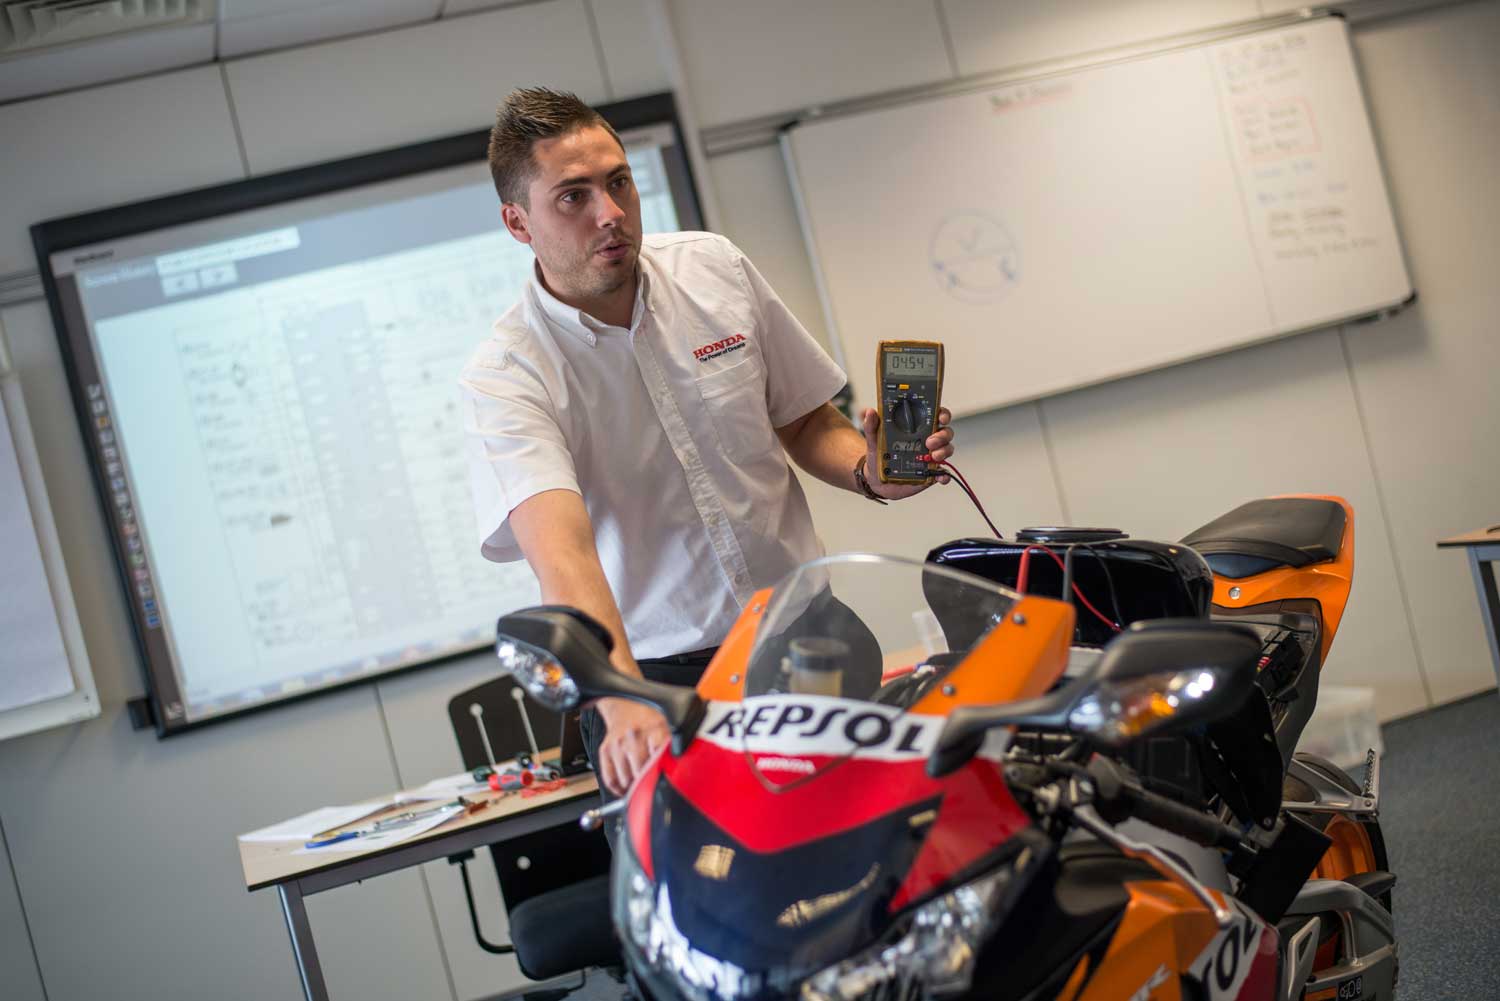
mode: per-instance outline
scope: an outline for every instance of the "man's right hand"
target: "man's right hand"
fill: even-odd
[[[599,749],[598,774],[606,788],[616,795],[624,795],[636,778],[645,768],[655,753],[669,741],[670,733],[662,715],[654,708],[627,699],[609,698],[600,700],[596,707],[607,728],[606,736]]]

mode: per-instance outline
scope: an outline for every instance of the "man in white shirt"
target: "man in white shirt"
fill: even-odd
[[[708,233],[641,235],[640,203],[621,142],[602,118],[572,95],[530,88],[513,92],[500,107],[488,152],[506,229],[535,252],[536,270],[521,300],[495,324],[493,336],[477,351],[461,377],[472,480],[485,557],[501,562],[525,558],[539,580],[543,602],[577,607],[597,619],[614,637],[613,665],[624,673],[647,676],[690,684],[754,592],[822,553],[802,491],[787,459],[826,482],[882,501],[906,498],[926,488],[866,481],[862,467],[874,464],[879,415],[866,409],[858,431],[829,403],[847,380],[744,256],[724,238]],[[623,792],[668,735],[658,712],[632,701],[606,698],[596,707],[608,734],[596,734],[595,766],[605,787]],[[946,409],[927,445],[935,464],[954,454]]]

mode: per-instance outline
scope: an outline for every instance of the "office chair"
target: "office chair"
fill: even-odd
[[[583,831],[575,821],[489,845],[510,924],[511,945],[497,945],[486,940],[480,928],[466,865],[472,852],[451,857],[450,864],[459,864],[476,941],[486,952],[515,955],[523,974],[536,981],[593,966],[616,967],[623,962],[610,920],[609,897],[610,849],[601,831]],[[528,698],[518,698],[519,689],[509,676],[499,677],[453,696],[447,707],[465,769],[507,760],[531,749],[528,724],[543,751],[557,743],[570,758],[582,754],[576,711],[566,717],[546,709]]]

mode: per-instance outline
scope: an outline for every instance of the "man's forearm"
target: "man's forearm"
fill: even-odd
[[[614,644],[610,657],[612,664],[623,673],[638,677],[642,675],[630,651],[618,606],[595,557],[596,572],[590,572],[586,559],[575,562],[562,563],[538,575],[542,601],[547,604],[564,605],[579,609],[597,620],[613,636]]]
[[[624,673],[639,677],[640,671],[629,649],[622,617],[598,557],[593,538],[591,524],[579,496],[571,491],[553,490],[532,497],[521,504],[510,515],[513,530],[527,562],[540,583],[542,600],[546,603],[575,607],[596,619],[615,639],[610,661]]]
[[[792,433],[781,433],[783,446],[796,464],[810,474],[833,486],[859,493],[853,474],[855,463],[868,450],[862,433],[829,403],[799,420]]]

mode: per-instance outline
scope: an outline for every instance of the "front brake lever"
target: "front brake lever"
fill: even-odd
[[[1070,801],[1067,807],[1076,823],[1102,841],[1114,847],[1128,857],[1144,861],[1166,878],[1177,883],[1192,892],[1210,911],[1220,929],[1227,929],[1233,922],[1234,912],[1219,902],[1212,892],[1185,868],[1159,849],[1121,834],[1102,819],[1080,793],[1079,783],[1076,779],[1069,783]]]

